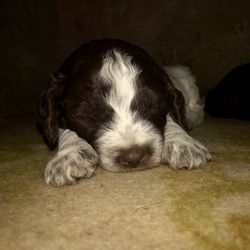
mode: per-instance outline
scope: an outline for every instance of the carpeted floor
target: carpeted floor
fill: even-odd
[[[192,132],[193,136],[199,139],[209,148],[214,159],[205,169],[189,171],[185,170],[175,171],[163,166],[153,169],[139,172],[116,174],[99,169],[93,178],[81,181],[78,185],[56,188],[46,186],[43,181],[43,170],[47,161],[52,155],[42,141],[35,128],[34,122],[29,119],[24,117],[12,119],[0,119],[0,249],[16,250],[23,249],[54,249],[66,250],[73,249],[99,250],[114,249],[135,250],[168,249],[172,250],[179,249],[250,249],[250,122],[208,118],[205,124]]]

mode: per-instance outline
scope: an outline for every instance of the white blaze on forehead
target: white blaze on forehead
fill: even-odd
[[[106,97],[107,101],[115,111],[116,113],[120,114],[128,111],[131,103],[135,95],[136,89],[136,81],[140,73],[140,69],[135,65],[133,65],[131,61],[133,58],[126,54],[122,54],[116,50],[108,51],[104,59],[102,67],[99,75],[104,83],[111,86],[110,94]]]
[[[117,133],[125,137],[127,142],[131,136],[136,131],[134,131],[138,125],[135,121],[135,117],[136,113],[131,110],[130,107],[132,101],[136,94],[136,81],[140,73],[140,69],[136,65],[132,64],[132,57],[126,54],[122,54],[122,53],[116,50],[109,50],[104,59],[100,74],[103,84],[106,84],[110,86],[110,91],[105,97],[106,101],[113,109],[115,114],[114,121],[112,125],[112,138],[116,132]]]

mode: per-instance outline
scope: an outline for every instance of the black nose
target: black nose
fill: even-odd
[[[141,147],[133,147],[122,151],[119,157],[119,162],[123,165],[127,167],[133,168],[138,166],[143,158],[145,157],[147,153],[145,149]]]

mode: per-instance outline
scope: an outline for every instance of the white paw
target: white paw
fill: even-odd
[[[208,163],[207,162],[211,160],[211,156],[207,148],[204,146],[199,142],[187,135],[187,136],[181,139],[172,140],[168,141],[165,141],[162,154],[162,163],[166,164],[173,168],[177,169],[188,168],[186,169],[199,168],[204,166]]]
[[[57,152],[57,153],[54,157],[47,165],[45,171],[45,181],[47,185],[52,184],[50,185],[57,186],[61,186],[69,184],[74,184],[78,180],[83,177],[88,178],[92,176],[96,168],[98,160],[98,156],[94,150],[87,150],[84,148],[79,147],[77,150],[74,147],[72,150],[69,148]]]

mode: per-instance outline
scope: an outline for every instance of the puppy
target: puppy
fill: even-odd
[[[199,125],[203,119],[203,108],[198,104],[197,89],[194,78],[188,68],[182,67],[166,67],[168,74],[160,67],[154,61],[143,49],[123,41],[110,39],[96,40],[83,45],[69,56],[57,71],[51,76],[49,89],[40,97],[38,112],[38,126],[48,145],[52,149],[58,146],[57,152],[47,165],[45,171],[45,183],[57,186],[72,184],[84,177],[91,177],[98,165],[109,171],[122,172],[140,170],[155,167],[162,163],[176,169],[185,168],[189,169],[203,167],[211,157],[207,149],[201,143],[190,137],[186,131],[187,128]],[[196,88],[193,95],[191,91]],[[185,92],[182,96],[181,91]]]

